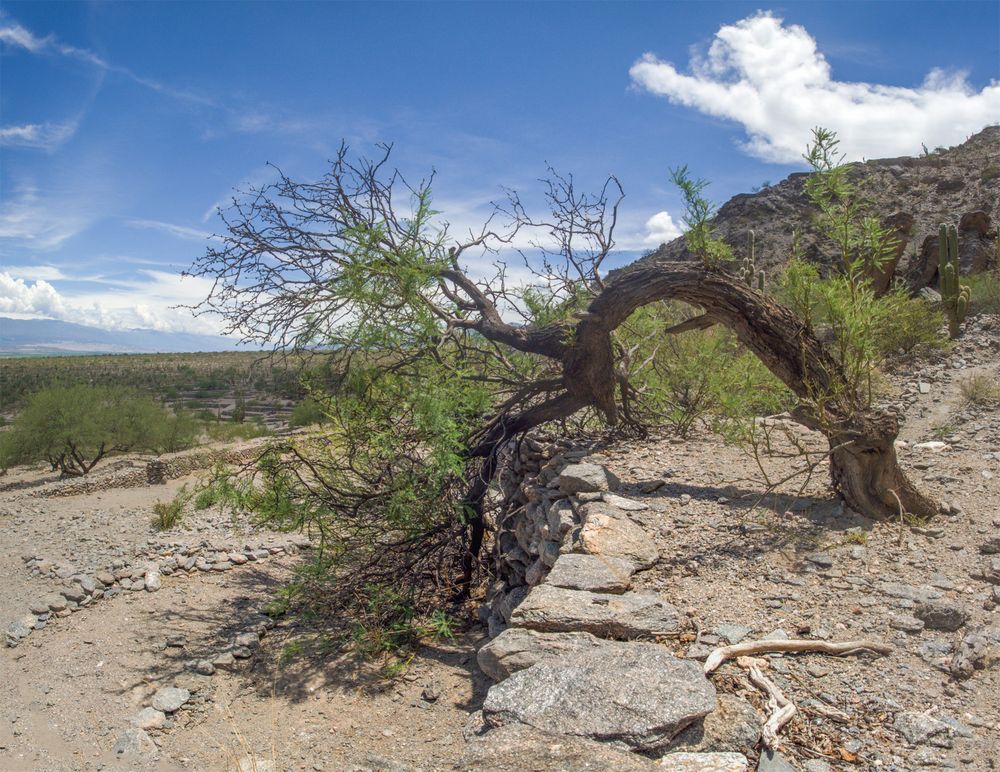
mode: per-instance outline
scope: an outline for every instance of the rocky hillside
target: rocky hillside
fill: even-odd
[[[948,149],[940,149],[921,157],[905,157],[873,160],[857,164],[852,170],[852,179],[870,205],[870,212],[897,229],[902,242],[895,275],[914,290],[937,283],[937,232],[940,222],[957,224],[960,229],[960,260],[963,273],[979,272],[997,264],[996,224],[1000,216],[1000,126],[991,126],[968,139],[964,144]],[[795,173],[779,183],[754,193],[737,195],[721,206],[715,219],[716,232],[733,246],[737,258],[746,256],[748,234],[753,229],[756,237],[756,258],[759,265],[770,271],[784,264],[792,254],[793,239],[798,238],[798,244],[805,258],[828,268],[836,261],[832,247],[813,225],[814,210],[805,195],[804,186],[808,173]],[[654,256],[681,259],[686,253],[683,236],[655,250]]]

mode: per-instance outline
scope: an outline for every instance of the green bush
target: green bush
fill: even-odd
[[[298,428],[306,426],[314,425],[326,422],[327,418],[320,403],[310,396],[307,397],[294,406],[289,418],[288,423],[291,428]]]
[[[185,484],[171,501],[158,501],[153,504],[153,518],[152,523],[155,528],[162,531],[171,529],[179,525],[183,517],[184,509],[190,497]]]
[[[997,270],[963,277],[963,281],[971,288],[971,297],[970,310],[972,314],[984,313],[991,314],[1000,314],[1000,269]]]
[[[181,417],[172,415],[150,397],[126,388],[76,385],[48,387],[33,395],[6,435],[3,454],[6,464],[29,463],[46,459],[53,469],[72,476],[86,474],[108,454],[133,450],[161,450],[180,447],[193,438],[192,424]]]
[[[242,423],[209,422],[204,427],[212,441],[232,441],[242,439],[251,439],[272,435],[271,430],[256,421],[246,421]]]

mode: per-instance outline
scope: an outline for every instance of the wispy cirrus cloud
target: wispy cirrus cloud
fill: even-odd
[[[37,148],[47,150],[55,149],[71,138],[75,133],[79,125],[79,121],[75,119],[60,123],[46,122],[4,126],[0,127],[0,146]]]
[[[126,222],[131,227],[155,230],[181,239],[193,241],[205,241],[213,238],[213,234],[210,232],[191,227],[153,220],[141,219],[131,219]]]
[[[50,197],[42,196],[33,184],[21,184],[0,203],[0,239],[8,239],[25,246],[47,250],[56,248],[90,225],[94,219],[93,204],[77,201],[66,204]]]
[[[1000,82],[992,81],[978,92],[969,85],[966,73],[932,69],[920,86],[911,88],[834,80],[830,65],[807,30],[800,25],[788,25],[769,12],[763,12],[719,28],[705,56],[692,56],[689,74],[647,52],[629,69],[633,82],[641,88],[699,112],[741,124],[749,137],[743,146],[748,153],[769,162],[798,162],[816,124],[835,130],[852,158],[919,154],[922,142],[932,146],[956,144],[989,124],[1000,121]]]

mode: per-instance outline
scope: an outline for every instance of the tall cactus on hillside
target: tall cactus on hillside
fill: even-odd
[[[765,289],[765,274],[763,270],[757,270],[755,259],[755,232],[750,230],[748,236],[748,241],[747,256],[743,259],[737,272],[741,279],[748,285],[756,288],[759,292],[763,294]]]
[[[967,315],[971,300],[971,290],[969,286],[960,284],[959,278],[958,240],[956,226],[942,224],[939,229],[939,263],[940,285],[943,305],[948,321],[950,338],[956,338],[960,331],[961,325]]]

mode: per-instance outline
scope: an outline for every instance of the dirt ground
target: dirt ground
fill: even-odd
[[[960,681],[947,672],[953,646],[973,629],[998,630],[997,590],[982,577],[983,545],[1000,534],[1000,409],[964,405],[959,386],[974,373],[1000,379],[1000,319],[982,319],[950,355],[897,373],[891,400],[904,412],[900,461],[924,490],[951,504],[951,513],[924,524],[868,521],[844,510],[830,495],[824,469],[799,491],[799,479],[761,500],[762,486],[751,459],[707,434],[682,443],[669,438],[622,444],[606,451],[607,463],[623,481],[623,493],[651,506],[634,516],[658,541],[663,558],[637,582],[687,610],[700,637],[671,645],[679,652],[716,645],[720,625],[745,626],[749,640],[780,631],[840,640],[863,637],[890,643],[895,649],[887,658],[803,656],[772,658],[774,676],[801,709],[787,729],[789,757],[798,765],[819,759],[838,769],[992,769],[1000,754],[1000,665],[995,663]],[[302,555],[276,554],[224,570],[165,575],[159,592],[125,592],[48,623],[12,648],[0,648],[0,770],[181,769],[451,769],[464,744],[462,732],[469,713],[479,708],[489,683],[476,667],[475,650],[486,634],[472,625],[451,642],[424,647],[401,679],[386,683],[355,662],[311,649],[292,619],[268,630],[254,656],[209,676],[192,673],[190,661],[210,656],[256,619]],[[42,469],[21,470],[0,478],[0,624],[22,617],[29,602],[60,587],[60,581],[31,574],[24,559],[36,556],[93,572],[168,540],[187,545],[211,540],[250,545],[282,538],[210,509],[189,516],[183,529],[163,537],[150,524],[152,501],[168,498],[198,475],[161,485],[46,498],[53,476]],[[119,758],[112,750],[133,717],[162,686],[182,686],[193,695],[166,727],[149,731],[158,748]],[[959,607],[967,618],[957,631],[905,630],[916,597],[930,593]],[[905,712],[925,713],[955,728],[932,743],[909,742],[894,723]],[[722,690],[741,691],[740,680],[723,675],[715,684]],[[945,442],[940,451],[913,447],[929,440]],[[643,495],[651,480],[665,481],[656,491]]]

